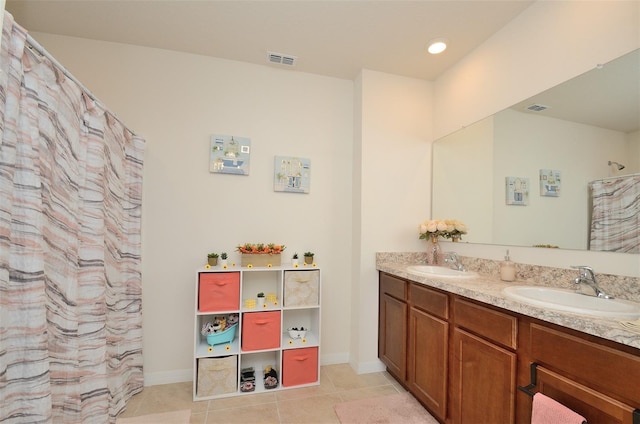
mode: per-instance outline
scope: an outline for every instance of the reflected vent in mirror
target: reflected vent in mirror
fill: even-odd
[[[268,62],[273,63],[280,64],[290,66],[294,66],[297,60],[297,56],[288,55],[272,52],[268,52],[267,56]]]
[[[545,110],[549,108],[550,107],[545,105],[539,104],[533,104],[529,106],[528,105],[527,110],[535,112],[540,112]]]

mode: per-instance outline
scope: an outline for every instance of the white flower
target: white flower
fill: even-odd
[[[463,222],[456,220],[440,220],[436,219],[434,220],[426,220],[418,226],[420,235],[419,239],[426,239],[432,236],[441,236],[445,238],[450,238],[454,235],[458,236],[467,233],[467,227]]]

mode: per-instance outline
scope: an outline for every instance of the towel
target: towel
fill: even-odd
[[[532,415],[531,424],[581,424],[586,423],[585,418],[553,399],[543,394],[538,392],[533,397]]]

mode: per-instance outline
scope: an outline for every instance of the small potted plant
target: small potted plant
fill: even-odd
[[[310,252],[305,252],[304,255],[305,263],[308,264],[312,264],[313,262],[314,257],[314,253],[309,251]]]
[[[227,265],[227,260],[228,256],[226,252],[223,252],[220,254],[221,264],[223,267]]]
[[[257,295],[258,304],[260,307],[264,307],[266,306],[265,301],[265,296],[264,292],[259,292]]]
[[[208,256],[208,264],[211,266],[216,266],[217,264],[218,259],[219,255],[216,253],[210,253],[206,256]]]
[[[298,264],[298,260],[299,258],[297,253],[294,253],[292,257],[292,264],[295,268]]]

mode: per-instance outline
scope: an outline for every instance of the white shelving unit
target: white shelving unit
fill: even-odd
[[[194,334],[194,363],[193,396],[194,401],[318,385],[320,381],[319,369],[321,317],[320,286],[320,268],[306,265],[297,267],[287,266],[243,268],[239,267],[198,269],[196,275]],[[202,324],[212,322],[218,317],[227,318],[236,313],[238,317],[234,340],[211,346],[207,343],[207,338],[201,334]],[[253,367],[255,371],[255,390],[247,392],[241,391],[241,369]],[[263,382],[263,370],[268,365],[272,366],[278,374],[278,384],[277,388],[265,389]],[[247,300],[255,299],[258,292],[275,295],[276,302],[267,302],[265,306],[247,307]],[[290,339],[287,328],[301,326],[308,330],[303,338]]]

